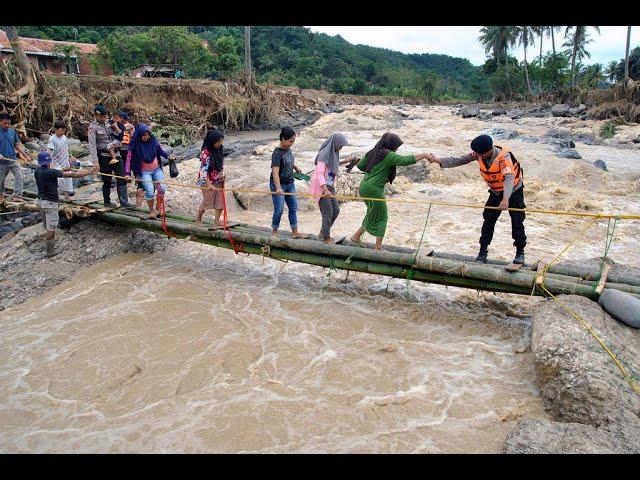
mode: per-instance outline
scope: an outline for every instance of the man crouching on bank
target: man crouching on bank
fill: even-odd
[[[433,155],[427,159],[433,163],[437,163],[443,168],[451,168],[477,161],[479,167],[480,175],[489,187],[489,198],[484,206],[499,207],[499,210],[493,209],[484,209],[483,214],[484,221],[481,232],[480,243],[480,250],[476,260],[486,264],[488,255],[488,247],[493,237],[495,224],[502,211],[512,208],[525,210],[523,180],[523,172],[519,162],[508,147],[494,145],[491,137],[487,135],[482,135],[475,138],[471,143],[472,152],[462,157],[437,158]],[[516,254],[513,263],[524,264],[525,258],[524,249],[526,245],[526,237],[523,223],[526,215],[524,211],[516,211],[510,210],[513,244],[516,248]]]

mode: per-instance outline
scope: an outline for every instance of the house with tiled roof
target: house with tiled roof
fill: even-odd
[[[37,70],[60,74],[79,74],[86,75],[94,73],[91,66],[90,60],[91,56],[96,55],[98,51],[97,44],[58,41],[24,37],[19,37],[26,56]],[[4,30],[0,30],[0,60],[13,56],[13,50]],[[114,73],[102,67],[100,74],[107,75]],[[66,48],[68,55],[63,53]]]

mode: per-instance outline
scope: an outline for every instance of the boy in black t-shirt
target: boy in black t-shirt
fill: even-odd
[[[49,153],[44,151],[39,153],[38,160],[39,168],[35,169],[34,176],[36,181],[38,192],[38,198],[37,202],[43,215],[43,226],[46,232],[46,252],[45,257],[51,257],[55,255],[54,247],[55,235],[55,228],[57,227],[59,218],[58,213],[59,206],[58,187],[58,178],[65,177],[79,178],[91,174],[92,170],[80,170],[75,172],[69,171],[63,171],[50,168],[52,159]]]

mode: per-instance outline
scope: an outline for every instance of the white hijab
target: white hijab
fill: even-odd
[[[337,148],[348,145],[348,141],[344,134],[340,133],[334,133],[323,143],[316,157],[314,164],[320,161],[324,162],[328,167],[330,172],[337,174],[339,167],[339,152],[336,151]]]

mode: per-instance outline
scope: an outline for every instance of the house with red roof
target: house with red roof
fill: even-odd
[[[37,70],[57,74],[74,74],[89,75],[95,73],[91,67],[90,58],[98,53],[97,44],[58,41],[24,37],[20,37],[20,41],[27,57]],[[0,60],[13,56],[13,50],[4,30],[0,30]],[[108,75],[114,74],[109,68],[101,67],[99,74]]]

